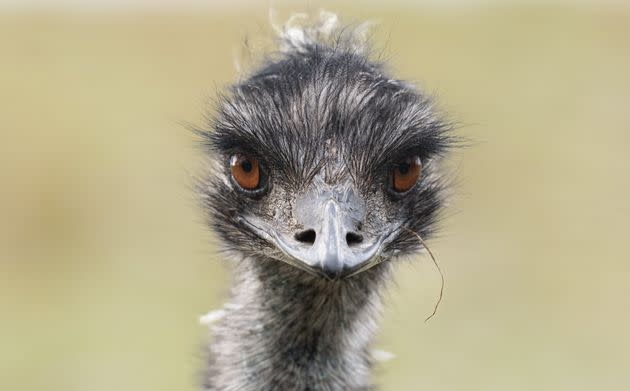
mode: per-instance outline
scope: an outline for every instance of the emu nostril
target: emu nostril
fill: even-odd
[[[307,244],[314,244],[316,236],[316,234],[314,230],[310,229],[304,231],[296,233],[294,237],[298,241]]]
[[[351,247],[355,245],[360,244],[363,240],[363,239],[362,235],[356,233],[350,232],[349,231],[346,235],[346,241],[348,246]]]

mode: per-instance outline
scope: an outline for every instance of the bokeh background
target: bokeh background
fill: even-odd
[[[472,143],[452,156],[448,166],[459,180],[440,237],[430,242],[446,276],[445,297],[436,317],[425,324],[439,290],[439,276],[427,257],[399,266],[396,285],[392,285],[377,347],[395,354],[396,358],[377,367],[376,380],[384,390],[627,390],[630,385],[630,264],[627,252],[630,215],[630,6],[621,2],[459,2],[340,2],[306,1],[273,3],[281,20],[298,11],[316,12],[321,8],[337,11],[347,22],[378,21],[373,37],[398,76],[414,81],[436,96]],[[67,0],[61,2],[11,1],[0,3],[0,389],[32,391],[195,390],[203,363],[201,346],[209,337],[197,317],[222,305],[229,282],[229,272],[215,253],[212,236],[203,225],[190,188],[189,174],[198,169],[202,154],[182,122],[201,124],[216,92],[238,77],[234,59],[248,63],[242,43],[247,36],[255,49],[269,43],[268,2],[84,2]]]

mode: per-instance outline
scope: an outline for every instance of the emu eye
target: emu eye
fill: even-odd
[[[401,193],[408,191],[415,185],[421,176],[422,166],[419,156],[414,156],[408,158],[394,166],[392,177],[392,186],[394,191]]]
[[[258,188],[260,184],[261,175],[260,174],[260,169],[258,161],[254,158],[250,156],[242,154],[236,154],[231,156],[230,161],[230,165],[231,173],[234,179],[239,186],[246,190],[254,190]]]

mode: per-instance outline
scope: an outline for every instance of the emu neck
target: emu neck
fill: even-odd
[[[371,390],[370,374],[371,364],[369,346],[377,327],[376,323],[380,310],[380,291],[389,269],[389,263],[385,263],[351,279],[339,281],[328,281],[310,276],[292,267],[273,260],[243,260],[236,268],[231,300],[225,307],[226,315],[214,330],[215,341],[211,346],[211,359],[206,390]]]

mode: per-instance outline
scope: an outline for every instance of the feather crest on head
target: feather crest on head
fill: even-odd
[[[270,8],[269,17],[271,26],[278,36],[280,51],[284,53],[305,53],[320,43],[340,45],[357,53],[365,53],[367,46],[368,32],[374,23],[369,21],[364,22],[353,28],[341,25],[337,14],[323,10],[315,18],[305,13],[295,13],[283,24],[277,23],[275,11]]]

